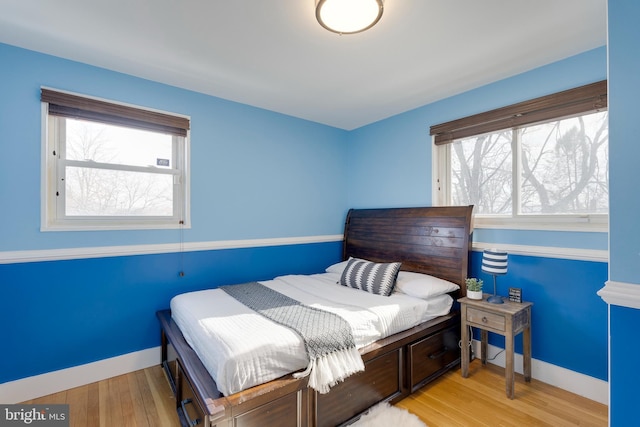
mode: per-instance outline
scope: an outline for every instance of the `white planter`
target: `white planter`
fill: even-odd
[[[483,292],[481,291],[471,291],[467,290],[467,292],[466,296],[470,299],[478,300],[482,300],[483,298]]]

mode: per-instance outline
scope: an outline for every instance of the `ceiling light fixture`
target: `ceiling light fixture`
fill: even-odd
[[[327,30],[340,34],[352,34],[364,31],[374,26],[380,19],[383,13],[383,0],[316,0],[316,17],[319,23]]]

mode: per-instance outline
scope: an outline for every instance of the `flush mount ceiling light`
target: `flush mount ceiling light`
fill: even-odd
[[[383,0],[316,0],[316,17],[319,23],[328,30],[340,34],[352,34],[364,31],[375,25],[381,18],[383,11]]]

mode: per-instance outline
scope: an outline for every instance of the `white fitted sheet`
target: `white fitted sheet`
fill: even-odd
[[[275,323],[258,314],[218,288],[181,294],[171,300],[172,317],[181,330],[186,340],[199,357],[223,394],[228,395],[272,380],[292,372],[306,368],[308,362],[303,341],[298,334],[288,328]],[[428,300],[424,300],[397,293],[387,297],[370,294],[366,292],[337,285],[340,275],[333,272],[313,275],[291,275],[278,277],[261,283],[304,304],[335,313],[346,319],[351,326],[357,347],[361,348],[377,340],[417,325],[438,316],[449,313],[453,300],[449,295],[442,295]]]

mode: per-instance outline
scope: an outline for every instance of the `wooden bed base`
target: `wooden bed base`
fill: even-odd
[[[365,371],[349,377],[326,394],[320,394],[307,386],[307,378],[295,379],[290,375],[228,396],[222,396],[210,375],[173,321],[169,309],[157,313],[161,325],[162,363],[176,397],[178,415],[183,426],[233,427],[250,426],[332,426],[349,424],[375,403],[386,401],[397,402],[460,363],[460,317],[457,310],[376,342],[360,350],[365,364]],[[344,260],[351,256],[378,261],[402,261],[402,269],[430,274],[460,284],[463,296],[469,256],[472,206],[463,207],[409,208],[350,210],[345,225]]]

